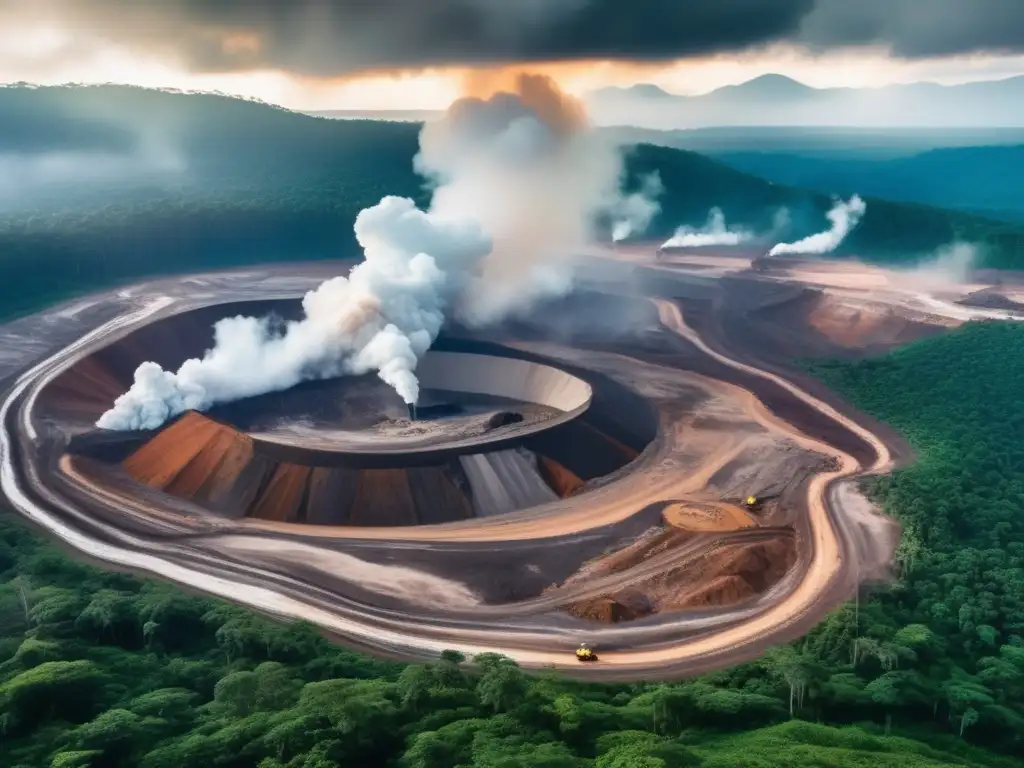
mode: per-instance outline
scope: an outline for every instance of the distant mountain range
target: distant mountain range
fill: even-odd
[[[723,87],[701,96],[674,95],[648,83],[624,88],[602,88],[587,95],[586,100],[594,121],[602,125],[629,125],[663,130],[720,126],[862,126],[885,127],[963,127],[1024,126],[1024,76],[995,81],[987,81],[948,86],[931,83],[919,83],[872,88],[814,88],[782,75],[768,74],[739,85]]]
[[[857,193],[892,200],[938,206],[1014,221],[1024,221],[1024,135],[1024,128],[958,128],[926,129],[899,128],[765,127],[729,127],[664,131],[620,126],[601,129],[604,134],[623,147],[643,143],[699,152],[744,172],[783,185],[842,195]]]
[[[745,153],[791,154],[806,158],[856,160],[882,160],[908,157],[936,149],[1024,145],[1024,127],[986,128],[957,127],[947,128],[788,127],[784,126],[695,128],[671,130],[660,130],[627,126],[609,126],[600,129],[603,134],[622,146],[645,143],[693,151],[717,157],[728,154]]]

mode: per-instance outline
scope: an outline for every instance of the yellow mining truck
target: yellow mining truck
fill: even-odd
[[[581,662],[592,662],[597,661],[597,655],[585,643],[581,643],[579,647],[576,651],[577,660]]]
[[[759,507],[761,503],[761,499],[752,495],[745,498],[743,504],[744,507],[749,510],[755,510]]]

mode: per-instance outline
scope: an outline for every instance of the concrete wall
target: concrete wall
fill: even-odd
[[[484,394],[544,405],[566,413],[578,413],[587,408],[593,395],[589,384],[565,371],[546,365],[519,359],[430,350],[420,362],[417,372],[422,388]]]

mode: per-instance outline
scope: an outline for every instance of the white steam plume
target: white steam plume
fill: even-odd
[[[358,215],[354,230],[366,257],[347,276],[329,280],[303,298],[304,319],[276,326],[267,319],[234,317],[215,324],[215,344],[202,358],[186,361],[177,372],[164,371],[155,363],[143,363],[136,372],[134,384],[96,423],[101,428],[118,430],[153,429],[181,412],[288,388],[304,380],[375,371],[410,404],[416,403],[420,392],[415,367],[452,312],[471,323],[488,323],[530,306],[535,300],[569,291],[574,262],[592,237],[597,219],[628,207],[619,192],[623,168],[620,150],[588,129],[583,108],[545,77],[521,75],[504,90],[455,102],[443,118],[424,126],[414,168],[435,184],[430,209],[418,210],[410,199],[389,197]]]
[[[791,215],[789,209],[785,207],[779,207],[773,216],[772,228],[769,234],[770,237],[777,237],[782,235],[791,228],[792,222]]]
[[[915,290],[937,289],[961,285],[969,281],[971,273],[978,267],[982,260],[983,246],[961,241],[955,241],[940,247],[913,267],[905,270],[893,271],[898,275],[903,276]]]
[[[695,228],[687,226],[679,227],[671,238],[661,245],[661,249],[674,248],[690,248],[714,246],[732,246],[739,245],[754,238],[753,233],[743,230],[731,230],[727,228],[724,214],[720,208],[715,207],[710,210],[706,224],[703,228]]]
[[[824,254],[833,252],[843,241],[852,229],[856,227],[866,211],[866,204],[859,196],[855,195],[848,201],[839,200],[826,215],[831,224],[830,229],[810,236],[793,243],[778,243],[769,252],[769,256],[788,254]]]
[[[613,242],[620,242],[645,231],[654,217],[660,212],[661,208],[658,198],[665,190],[657,171],[642,177],[640,190],[622,198],[618,206],[613,211],[612,238]]]
[[[473,222],[447,222],[418,210],[408,198],[389,197],[359,214],[354,225],[366,258],[345,277],[329,279],[303,298],[304,319],[276,328],[269,318],[233,317],[216,323],[214,346],[200,359],[189,359],[174,374],[149,361],[136,370],[133,385],[97,422],[97,427],[118,430],[151,429],[187,409],[203,410],[215,404],[288,388],[304,380],[375,371],[408,402],[416,403],[419,385],[413,372],[418,359],[436,338],[449,300],[459,287],[453,279],[488,252],[491,243]]]

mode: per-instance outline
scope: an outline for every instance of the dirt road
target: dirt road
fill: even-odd
[[[612,354],[565,352],[603,369],[668,406],[683,392],[702,402],[702,410],[684,417],[665,407],[658,441],[620,477],[583,494],[512,514],[416,528],[341,528],[283,525],[262,521],[212,521],[208,518],[180,519],[116,487],[102,487],[67,457],[51,459],[39,446],[45,437],[31,415],[41,389],[107,332],[120,331],[175,302],[165,296],[163,302],[116,320],[42,360],[18,379],[0,402],[0,482],[9,501],[25,516],[86,555],[125,568],[151,573],[276,616],[309,620],[353,645],[404,658],[428,658],[450,647],[468,654],[501,651],[528,667],[556,666],[590,678],[623,679],[682,676],[751,659],[769,646],[803,633],[851,590],[860,571],[852,527],[865,518],[864,499],[841,480],[890,467],[891,455],[883,441],[856,421],[777,374],[761,370],[713,346],[690,327],[677,303],[655,299],[662,325],[715,362],[785,390],[787,395],[870,444],[877,457],[868,465],[803,432],[765,408],[754,391],[692,372]],[[478,553],[482,561],[507,549],[534,547],[539,561],[545,550],[564,540],[583,544],[641,516],[645,509],[703,492],[712,478],[744,456],[752,445],[790,445],[837,460],[836,468],[817,473],[805,485],[809,545],[805,561],[788,579],[754,601],[731,608],[660,615],[655,620],[629,626],[588,625],[554,612],[568,600],[590,596],[621,583],[614,576],[503,606],[483,604],[474,590],[458,579],[422,572],[403,561],[407,553],[437,552],[440,562],[459,553]],[[711,534],[693,545],[646,564],[646,573],[687,562],[721,543]],[[601,663],[580,668],[570,652],[581,637],[600,648]],[[370,563],[358,557],[371,546],[389,554],[390,561]],[[309,576],[317,568],[346,586],[335,588],[326,580],[311,582]],[[765,534],[751,528],[729,534],[752,539]],[[343,555],[327,550],[334,546],[348,547]]]

